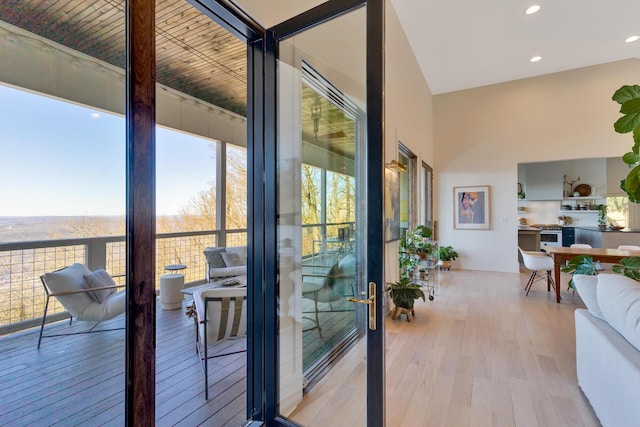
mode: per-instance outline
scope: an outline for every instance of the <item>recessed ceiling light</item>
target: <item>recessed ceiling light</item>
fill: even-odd
[[[636,35],[634,35],[629,37],[624,41],[628,43],[634,42],[640,39],[640,36]]]
[[[91,117],[94,118],[99,118],[100,116],[100,114],[98,113],[91,113]]]
[[[534,14],[536,13],[540,10],[541,6],[536,4],[537,5],[533,5],[527,8],[525,12],[528,15]]]
[[[534,63],[539,61],[543,58],[540,56],[533,56],[530,60],[530,62]]]

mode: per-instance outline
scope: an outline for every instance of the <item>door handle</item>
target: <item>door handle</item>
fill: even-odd
[[[368,306],[369,320],[369,329],[373,330],[377,330],[376,323],[376,307],[375,303],[376,293],[376,286],[375,282],[369,282],[369,298],[365,299],[361,299],[353,297],[349,297],[348,301],[359,304],[365,304]]]

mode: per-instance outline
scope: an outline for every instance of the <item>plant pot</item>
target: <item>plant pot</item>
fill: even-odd
[[[438,263],[439,266],[441,270],[450,270],[452,263],[452,261],[446,260],[440,260]]]

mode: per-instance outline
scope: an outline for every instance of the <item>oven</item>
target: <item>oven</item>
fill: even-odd
[[[538,224],[536,225],[532,225],[532,227],[540,228],[540,249],[543,249],[548,246],[555,247],[562,247],[562,227],[558,225],[550,224]]]
[[[547,246],[558,247],[562,246],[562,230],[541,230],[540,235],[540,246],[542,250]]]

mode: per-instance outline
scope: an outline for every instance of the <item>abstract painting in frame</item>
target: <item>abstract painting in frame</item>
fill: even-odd
[[[400,186],[399,173],[389,168],[385,168],[385,241],[389,242],[400,239]]]
[[[489,213],[490,199],[489,186],[470,186],[466,187],[454,187],[454,229],[465,229],[488,230],[490,227],[490,217]]]

